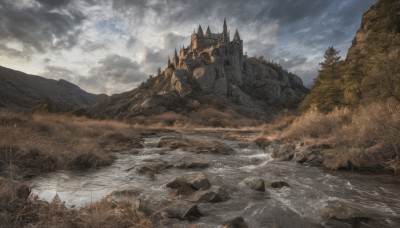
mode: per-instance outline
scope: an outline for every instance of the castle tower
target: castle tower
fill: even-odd
[[[168,68],[171,64],[171,61],[169,55],[168,58]]]
[[[227,26],[226,19],[224,19],[223,29],[222,36],[222,40],[225,44],[226,43],[230,42],[229,37]]]
[[[208,26],[206,31],[206,35],[205,33],[206,37],[210,37],[211,35],[211,31],[209,26]]]
[[[233,40],[234,41],[241,41],[239,33],[237,29],[236,28],[235,34]]]
[[[174,66],[177,67],[179,66],[179,59],[177,54],[177,50],[175,47],[175,50],[173,62]]]
[[[201,25],[199,24],[198,30],[197,33],[198,37],[203,37],[204,35]]]

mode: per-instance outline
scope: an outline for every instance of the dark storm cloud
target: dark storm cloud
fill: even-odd
[[[97,66],[93,67],[89,72],[87,77],[80,77],[78,83],[89,89],[90,91],[97,92],[106,92],[110,94],[119,88],[124,90],[121,91],[126,91],[134,88],[137,83],[142,81],[148,77],[140,71],[140,66],[137,62],[133,61],[129,58],[118,55],[108,55],[99,61]]]
[[[121,56],[117,55],[108,55],[103,59],[99,61],[98,65],[90,70],[89,75],[93,77],[107,79],[117,82],[124,83],[138,82],[144,79],[143,75],[140,71],[140,65],[137,63],[126,57]]]
[[[72,8],[66,8],[62,11],[50,10],[50,7],[59,7],[66,6],[70,1],[56,1],[52,4],[50,0],[40,2],[47,5],[18,5],[16,1],[8,0],[3,0],[0,4],[0,42],[19,41],[23,45],[26,50],[31,49],[35,51],[43,53],[50,49],[70,48],[74,47],[77,43],[80,32],[79,27],[83,22],[85,17],[80,11]]]
[[[71,0],[35,0],[44,6],[47,7],[52,8],[56,8],[65,6],[71,3]]]

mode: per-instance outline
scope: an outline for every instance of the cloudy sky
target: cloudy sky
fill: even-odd
[[[318,70],[318,63],[322,61],[324,51],[330,46],[340,49],[343,58],[360,24],[362,14],[373,4],[375,0],[0,0],[0,65],[28,73],[56,79],[63,79],[73,82],[89,92],[112,94],[131,90],[151,74],[155,74],[158,67],[165,68],[168,56],[173,54],[174,49],[190,43],[189,37],[198,24],[202,24],[204,30],[209,24],[212,32],[221,32],[223,20],[225,16],[232,36],[237,27],[244,42],[244,48],[249,56],[262,56],[280,63],[290,71],[302,77],[305,84],[310,85]]]

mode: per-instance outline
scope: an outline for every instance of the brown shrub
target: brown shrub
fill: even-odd
[[[110,201],[106,198],[99,202],[82,208],[78,211],[73,209],[68,209],[62,202],[60,198],[56,195],[52,202],[48,203],[40,200],[36,197],[30,196],[30,189],[24,184],[0,177],[0,223],[1,227],[13,228],[14,227],[152,227],[151,222],[139,211],[137,206],[131,202],[126,200],[114,201]]]
[[[330,113],[326,114],[319,113],[315,111],[309,111],[300,116],[295,118],[292,123],[287,126],[280,135],[280,139],[298,140],[307,141],[316,144],[326,143],[333,146],[333,149],[324,151],[324,166],[330,169],[339,169],[343,168],[352,169],[370,169],[374,170],[378,169],[387,168],[397,171],[399,170],[400,152],[400,104],[391,102],[385,103],[372,103],[352,111],[345,109],[335,110]],[[287,122],[285,119],[280,122]],[[273,125],[269,128],[277,127]]]

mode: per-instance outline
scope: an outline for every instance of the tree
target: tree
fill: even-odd
[[[342,81],[340,76],[341,74],[341,69],[343,66],[343,61],[340,61],[339,51],[333,48],[334,47],[329,47],[326,51],[324,55],[324,62],[320,63],[321,68],[317,77],[314,81],[314,85],[312,89],[310,94],[307,96],[302,105],[303,109],[305,108],[316,107],[319,111],[324,112],[328,112],[337,107],[342,105],[343,101]]]

